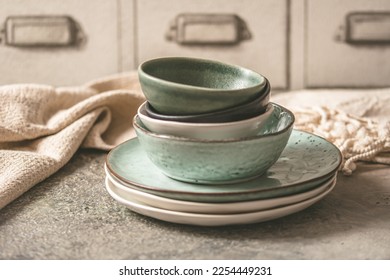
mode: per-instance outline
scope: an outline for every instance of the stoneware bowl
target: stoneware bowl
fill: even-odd
[[[147,115],[155,119],[159,119],[169,121],[203,123],[226,122],[230,122],[237,121],[250,118],[257,116],[265,111],[269,102],[270,96],[270,84],[266,78],[264,88],[258,94],[254,100],[245,103],[231,108],[220,110],[214,112],[191,115],[174,115],[160,114],[151,106],[148,101],[145,105],[145,111]]]
[[[257,136],[222,140],[207,140],[164,135],[152,132],[143,125],[138,114],[134,117],[133,124],[142,148],[144,149],[151,162],[155,164],[165,175],[177,180],[201,184],[211,184],[232,183],[247,180],[261,175],[276,162],[287,143],[293,128],[294,116],[290,111],[278,105],[271,103],[274,107],[272,114],[268,119],[266,123]]]
[[[148,116],[145,109],[146,103],[145,101],[138,109],[138,115],[146,128],[152,132],[176,136],[201,139],[225,139],[245,137],[253,136],[259,133],[260,130],[272,114],[274,107],[272,104],[268,104],[265,112],[251,118],[233,122],[211,123],[195,123],[191,122],[169,121],[157,119]]]
[[[182,115],[207,113],[232,107],[248,102],[256,98],[257,94],[262,90],[265,85],[265,78],[261,75],[255,72],[245,68],[216,61],[202,59],[181,57],[166,57],[147,61],[141,64],[138,69],[139,78],[142,90],[146,98],[157,112],[164,114]]]

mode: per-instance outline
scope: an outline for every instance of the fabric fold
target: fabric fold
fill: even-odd
[[[18,197],[30,188],[48,177],[65,165],[80,147],[108,150],[135,135],[131,121],[136,112],[138,107],[144,100],[135,73],[125,73],[105,79],[99,80],[80,87],[58,88],[42,85],[12,85],[0,87],[0,209]]]

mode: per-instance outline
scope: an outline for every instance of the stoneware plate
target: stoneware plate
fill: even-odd
[[[328,189],[333,183],[336,177],[335,176],[311,190],[297,194],[282,197],[250,201],[227,203],[204,203],[178,200],[170,199],[129,188],[123,185],[109,174],[106,175],[110,185],[111,190],[126,200],[137,200],[147,205],[159,208],[176,211],[187,212],[210,214],[232,214],[258,211],[283,206],[296,203],[316,196]]]
[[[121,144],[115,148],[107,155],[106,166],[109,174],[126,186],[168,198],[202,202],[235,202],[285,196],[294,194],[309,190],[331,178],[338,169],[342,159],[338,148],[323,138],[302,131],[294,130],[286,147],[277,161],[265,174],[252,180],[234,184],[212,185],[201,185],[183,182],[172,179],[163,174],[160,170],[151,163],[146,154],[141,148],[137,138],[132,139]]]
[[[158,208],[147,205],[130,197],[124,198],[117,194],[114,190],[110,181],[106,178],[106,189],[113,198],[120,203],[126,206],[131,210],[137,213],[157,219],[169,222],[183,224],[206,226],[221,226],[243,224],[256,223],[271,220],[295,213],[308,207],[315,203],[327,195],[335,186],[336,180],[334,180],[330,187],[325,191],[314,197],[294,204],[266,210],[243,213],[235,214],[205,214],[185,212],[175,211]]]

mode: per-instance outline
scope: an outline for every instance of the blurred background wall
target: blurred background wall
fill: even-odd
[[[390,0],[165,0],[0,0],[0,84],[21,83],[42,83],[56,85],[78,85],[93,79],[112,74],[136,69],[139,63],[151,58],[163,56],[191,56],[215,59],[251,68],[268,77],[274,90],[286,90],[304,88],[373,88],[390,86]]]

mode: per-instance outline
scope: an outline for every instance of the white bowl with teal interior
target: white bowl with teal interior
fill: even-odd
[[[270,103],[274,107],[271,115],[257,135],[248,137],[234,138],[219,140],[200,139],[174,136],[152,132],[144,125],[137,114],[133,120],[133,124],[140,143],[151,161],[155,165],[166,175],[177,180],[202,184],[218,184],[230,182],[237,182],[250,179],[261,175],[276,162],[286,145],[291,134],[295,118],[292,112],[278,104]]]
[[[265,112],[254,117],[238,121],[229,122],[209,123],[188,122],[172,121],[157,119],[149,116],[145,110],[146,102],[138,108],[138,115],[145,127],[152,132],[160,134],[165,134],[175,136],[200,139],[218,140],[236,138],[248,137],[257,135],[268,119],[271,116],[275,106],[269,103]]]

